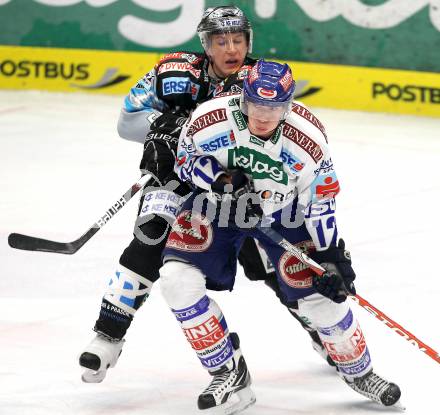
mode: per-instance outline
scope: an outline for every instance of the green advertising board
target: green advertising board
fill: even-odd
[[[440,9],[438,0],[240,0],[234,2],[209,0],[0,0],[0,44],[11,45],[113,50],[166,52],[176,50],[201,50],[195,29],[205,7],[227,4],[233,4],[243,9],[252,21],[254,29],[254,55],[268,58],[372,67],[397,68],[435,72],[440,72]]]

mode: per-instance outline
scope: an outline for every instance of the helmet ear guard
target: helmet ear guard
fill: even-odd
[[[252,53],[253,31],[249,21],[241,9],[234,6],[219,6],[206,9],[197,28],[197,32],[206,54],[210,48],[210,41],[211,35],[216,34],[238,33],[243,32],[245,34],[248,45],[248,53]]]
[[[295,88],[295,84],[290,67],[286,64],[281,64],[269,61],[259,60],[252,68],[249,72],[243,83],[243,89],[240,101],[240,109],[244,114],[257,117],[257,113],[260,119],[273,120],[277,117],[281,120],[286,118],[290,110]]]

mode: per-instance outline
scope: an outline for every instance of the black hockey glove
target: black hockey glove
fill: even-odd
[[[175,137],[178,139],[180,133],[183,126],[187,120],[187,114],[183,113],[165,112],[154,121],[151,125],[150,130],[153,132],[158,132],[170,135]]]
[[[351,257],[349,251],[345,250],[345,242],[340,238],[338,245],[331,245],[326,251],[317,251],[313,252],[308,256],[325,268],[327,272],[321,276],[313,275],[313,286],[319,293],[337,303],[344,302],[349,294],[356,295],[356,290],[353,282],[356,276],[351,264]]]
[[[155,178],[157,178],[160,184],[164,184],[164,179],[173,172],[175,160],[175,149],[178,143],[170,142],[171,136],[166,134],[150,133],[149,135],[155,134],[155,138],[147,138],[146,143],[145,141],[143,156],[140,165],[141,171],[145,174],[148,172],[153,174]]]
[[[147,171],[151,173],[163,184],[166,177],[173,172],[179,136],[183,125],[187,119],[181,115],[183,113],[167,112],[158,117],[151,125],[150,132],[147,134],[144,145],[144,153],[140,164],[140,168],[143,172]]]
[[[220,195],[229,194],[231,195],[233,201],[237,204],[240,198],[248,198],[248,195],[255,192],[253,184],[244,173],[242,170],[236,170],[230,175],[221,175],[211,186],[212,191]],[[259,204],[253,204],[250,198],[247,202],[244,214],[244,218],[246,222],[249,222],[249,218],[261,218],[263,212]]]

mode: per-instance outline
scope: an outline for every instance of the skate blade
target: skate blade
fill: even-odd
[[[91,370],[87,370],[82,374],[81,378],[84,383],[101,383],[104,379],[106,375],[106,370],[98,371],[96,372]]]
[[[209,409],[207,413],[211,415],[233,415],[238,413],[255,404],[256,398],[254,393],[249,386],[231,395],[239,400],[235,403],[227,402],[214,408]]]
[[[400,398],[396,403],[389,407],[392,408],[396,408],[394,409],[398,410],[402,412],[404,412],[406,411],[406,407],[401,403]]]

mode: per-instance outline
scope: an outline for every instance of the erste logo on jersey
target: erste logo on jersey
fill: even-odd
[[[199,92],[200,86],[192,82],[191,82],[190,78],[186,77],[171,77],[163,80],[162,91],[164,96],[174,94],[180,94],[187,93],[191,94],[192,99],[196,100]]]
[[[187,152],[183,150],[181,151],[179,151],[176,157],[176,163],[179,167],[183,165],[189,160],[189,156]]]
[[[312,287],[312,283],[313,271],[306,265],[300,261],[293,255],[286,251],[279,259],[278,268],[283,281],[290,287],[298,289],[307,289]],[[310,252],[316,250],[312,241],[305,241],[294,245],[308,255]]]
[[[199,147],[205,152],[213,152],[218,150],[222,148],[234,147],[236,146],[236,142],[234,134],[232,130],[220,133],[208,139],[198,143]]]
[[[303,168],[305,164],[287,150],[287,149],[283,148],[281,152],[281,157],[283,161],[290,169],[293,173],[297,173],[301,171]]]
[[[257,93],[260,97],[265,98],[272,99],[276,97],[277,95],[277,91],[275,90],[271,90],[260,87],[258,88],[257,89]]]
[[[186,210],[179,214],[174,223],[166,245],[169,248],[173,248],[179,250],[191,252],[202,252],[209,248],[212,242],[213,236],[212,226],[207,218],[202,214]]]

